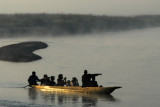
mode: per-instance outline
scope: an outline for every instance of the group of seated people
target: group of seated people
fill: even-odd
[[[64,79],[63,76],[64,75],[60,74],[58,75],[57,84],[55,81],[55,77],[54,76],[48,77],[47,74],[44,74],[43,78],[41,79],[40,79],[36,76],[36,72],[34,71],[33,71],[31,76],[29,76],[28,80],[29,86],[36,85],[38,85],[37,82],[40,82],[40,85],[47,86],[79,86],[79,85],[78,81],[76,77],[73,77],[71,81],[70,80],[66,80],[66,76]]]
[[[59,74],[58,76],[57,83],[55,82],[55,78],[54,76],[48,77],[45,73],[44,76],[42,79],[40,79],[36,76],[36,72],[34,71],[33,71],[31,76],[29,76],[28,80],[29,86],[36,85],[38,85],[37,82],[40,82],[40,85],[47,86],[79,86],[78,79],[75,77],[73,77],[71,81],[69,80],[65,80],[68,78],[64,77],[64,79],[62,74]],[[96,80],[95,79],[96,75],[97,76],[102,74],[88,74],[88,71],[86,70],[84,70],[84,74],[82,76],[82,87],[98,87],[98,84]]]

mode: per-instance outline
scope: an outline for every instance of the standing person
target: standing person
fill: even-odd
[[[62,86],[66,85],[66,76],[63,80],[63,76],[64,75],[60,74],[58,76],[57,82],[57,86]]]
[[[37,78],[36,73],[37,72],[33,71],[31,76],[29,76],[28,80],[29,86],[35,85],[39,85],[37,83],[37,81],[40,81],[38,77]]]
[[[46,75],[48,74],[44,74],[44,76],[41,80],[41,85],[45,86],[49,86],[50,85],[50,81],[48,76]]]

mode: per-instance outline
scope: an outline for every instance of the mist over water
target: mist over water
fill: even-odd
[[[47,43],[50,47],[36,51],[34,52],[39,55],[44,59],[28,63],[16,63],[10,62],[0,61],[0,95],[0,106],[3,106],[5,101],[7,107],[11,105],[18,107],[22,106],[27,107],[27,105],[32,104],[31,107],[40,106],[69,106],[67,107],[75,106],[80,107],[84,105],[90,104],[92,106],[99,106],[104,107],[108,106],[115,107],[115,106],[122,107],[159,107],[160,103],[159,104],[160,93],[159,95],[160,85],[159,73],[160,65],[160,41],[160,28],[151,28],[153,29],[136,30],[124,31],[120,32],[100,33],[89,35],[83,35],[54,37],[40,38],[36,37],[24,38],[4,38],[0,39],[0,46],[4,46],[9,44],[22,42],[27,41],[41,41]],[[72,77],[77,77],[81,86],[81,77],[85,68],[91,73],[102,73],[102,76],[97,77],[96,79],[100,85],[107,86],[122,86],[123,88],[115,91],[112,95],[115,98],[107,97],[108,99],[101,97],[92,97],[96,99],[87,98],[89,99],[84,101],[83,102],[84,96],[77,96],[78,100],[70,100],[76,97],[71,96],[69,97],[64,95],[60,97],[64,102],[59,103],[59,95],[55,94],[52,95],[39,92],[35,95],[31,96],[33,90],[18,88],[9,88],[12,87],[22,87],[27,85],[27,80],[32,71],[35,70],[40,79],[45,73],[49,76],[53,75],[57,77],[61,73],[69,79],[72,79]],[[48,100],[44,99],[45,95]],[[14,96],[12,98],[9,96]],[[111,100],[107,100],[110,98]]]

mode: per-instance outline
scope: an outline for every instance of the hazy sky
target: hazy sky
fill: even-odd
[[[77,13],[90,14],[109,15],[131,15],[150,14],[160,14],[160,0],[0,0],[0,13]]]

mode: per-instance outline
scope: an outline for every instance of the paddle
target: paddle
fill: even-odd
[[[27,85],[21,88],[25,88],[29,86],[29,87],[33,87],[31,85]]]
[[[29,86],[30,87],[32,86],[29,85],[27,85],[23,87],[8,87],[11,88],[25,88]]]

